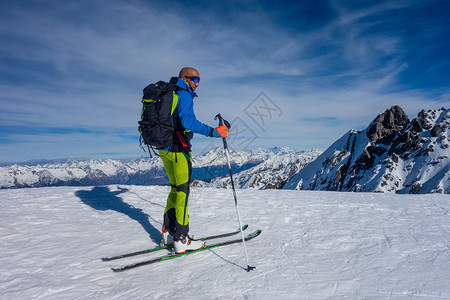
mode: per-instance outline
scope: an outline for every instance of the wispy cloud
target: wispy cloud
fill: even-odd
[[[196,66],[200,71],[202,80],[196,105],[197,118],[214,126],[213,116],[219,111],[230,119],[246,116],[242,111],[263,90],[284,110],[283,118],[275,119],[253,146],[326,147],[347,130],[364,126],[381,111],[397,103],[412,115],[423,109],[450,105],[448,84],[449,22],[443,12],[450,7],[445,1],[317,1],[281,2],[276,5],[267,1],[197,1],[188,6],[183,2],[173,1],[169,10],[166,2],[130,1],[80,1],[61,4],[57,1],[45,1],[38,4],[32,1],[3,3],[1,8],[0,45],[0,94],[1,160],[99,155],[105,153],[142,154],[136,142],[130,140],[136,130],[142,88],[149,83],[175,75],[182,66]],[[78,140],[68,143],[61,143],[61,135]],[[15,147],[33,148],[32,152],[15,151]],[[198,138],[198,144],[206,143],[207,139]],[[32,133],[26,137],[20,130]],[[297,139],[288,138],[294,133]]]

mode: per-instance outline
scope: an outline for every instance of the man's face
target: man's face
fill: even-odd
[[[185,77],[181,79],[185,80],[188,84],[194,92],[199,85],[199,80],[200,76],[198,71],[194,70],[191,71],[187,74],[189,75],[183,76]],[[198,77],[198,81],[194,78],[197,77]],[[193,82],[196,81],[198,82]]]

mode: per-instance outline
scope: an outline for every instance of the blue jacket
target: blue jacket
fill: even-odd
[[[194,113],[193,106],[193,100],[197,95],[183,79],[178,78],[177,86],[181,87],[183,89],[177,92],[179,97],[176,109],[175,109],[173,114],[175,122],[178,120],[177,115],[181,121],[181,124],[184,128],[189,130],[194,133],[198,133],[207,136],[211,136],[213,128],[197,120]]]

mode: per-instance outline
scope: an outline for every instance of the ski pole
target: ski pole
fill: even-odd
[[[247,268],[246,271],[248,272],[256,268],[257,267],[251,267],[249,264],[249,260],[247,251],[245,243],[245,240],[242,228],[242,224],[239,212],[236,192],[234,184],[229,155],[228,147],[226,139],[222,137],[224,147],[228,165],[231,182],[234,198],[236,211],[239,224],[240,231],[244,249],[247,264]],[[215,116],[215,120],[219,119],[219,126],[224,126],[224,123],[227,128],[231,127],[230,123],[221,117],[220,113]]]

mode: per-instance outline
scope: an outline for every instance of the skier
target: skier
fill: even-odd
[[[197,120],[194,114],[193,105],[193,99],[198,96],[195,92],[199,85],[200,79],[199,73],[195,68],[189,67],[185,67],[180,70],[177,85],[182,89],[177,92],[178,98],[177,105],[173,113],[173,118],[175,126],[174,141],[172,145],[166,148],[158,150],[171,185],[171,189],[168,196],[163,218],[163,225],[162,229],[163,243],[166,245],[174,244],[174,249],[176,253],[182,253],[186,251],[200,249],[205,243],[201,241],[195,241],[188,235],[189,229],[188,201],[192,168],[191,146],[190,141],[193,137],[193,133],[198,133],[206,136],[220,138],[220,137],[227,138],[228,128],[225,126],[220,126],[216,128],[211,127]]]

